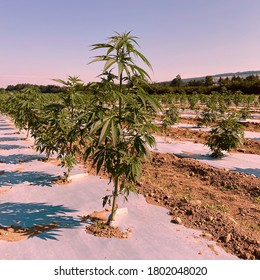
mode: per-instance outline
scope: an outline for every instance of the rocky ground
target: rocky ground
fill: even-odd
[[[229,252],[243,259],[260,259],[260,179],[252,175],[215,168],[191,158],[181,158],[171,154],[152,153],[152,163],[146,163],[143,167],[143,174],[140,184],[137,188],[138,193],[144,195],[147,202],[153,204],[167,208],[172,218],[173,223],[181,224],[187,227],[203,230],[205,238],[216,241]],[[110,237],[127,238],[126,234],[113,229],[113,233],[109,232],[106,228],[102,230],[98,224],[86,230],[89,233],[105,237]]]
[[[172,217],[172,222],[185,225],[192,228],[204,230],[204,237],[216,241],[228,251],[244,259],[260,259],[260,179],[253,176],[221,169],[214,168],[193,159],[183,158],[168,154],[153,154],[152,164],[148,163],[143,168],[144,171],[138,191],[146,197],[147,202],[166,207]]]

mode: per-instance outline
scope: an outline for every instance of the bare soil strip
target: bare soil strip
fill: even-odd
[[[140,186],[137,188],[139,193],[146,197],[147,202],[165,207],[169,210],[169,213],[172,217],[172,222],[184,225],[191,228],[204,230],[204,237],[216,241],[229,252],[234,254],[243,259],[260,259],[260,179],[253,176],[212,167],[193,159],[187,158],[179,158],[175,155],[154,153],[152,163],[145,164]]]

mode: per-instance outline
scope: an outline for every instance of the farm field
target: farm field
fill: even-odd
[[[22,132],[17,135],[17,130],[9,119],[1,115],[0,122],[0,132],[1,150],[0,163],[1,169],[0,182],[1,214],[0,243],[1,259],[152,259],[236,259],[236,256],[226,252],[213,241],[210,235],[197,230],[189,229],[183,226],[172,223],[167,209],[153,205],[147,203],[142,195],[130,195],[128,204],[120,201],[119,208],[129,210],[116,217],[115,225],[120,227],[122,231],[130,230],[128,238],[102,238],[86,233],[86,223],[80,218],[103,208],[99,199],[112,189],[107,180],[92,175],[86,176],[74,177],[78,174],[86,174],[83,166],[79,165],[72,170],[72,182],[65,184],[53,184],[52,181],[60,175],[64,169],[58,166],[56,161],[42,161],[43,156],[33,150],[33,138],[25,139],[26,133]]]
[[[1,201],[0,244],[3,259],[243,259],[254,260],[260,258],[260,152],[260,113],[259,86],[259,77],[252,75],[245,78],[235,77],[216,83],[208,76],[198,85],[196,81],[184,85],[179,76],[168,85],[149,84],[150,76],[145,70],[136,64],[136,57],[151,70],[151,64],[144,55],[137,50],[136,37],[127,32],[107,38],[108,43],[91,45],[93,51],[103,51],[104,55],[96,55],[90,63],[103,61],[105,65],[100,75],[100,81],[86,84],[77,76],[69,76],[67,80],[55,79],[61,86],[50,86],[51,92],[41,92],[42,88],[36,85],[24,85],[1,90],[0,95],[0,150],[0,195]]]
[[[145,224],[150,233],[161,235],[167,233],[163,238],[169,240],[176,249],[176,243],[181,244],[179,250],[167,251],[159,241],[154,247],[154,255],[149,252],[149,258],[160,259],[228,259],[236,256],[245,259],[258,259],[260,208],[259,210],[260,184],[260,156],[256,146],[248,152],[244,147],[226,154],[223,159],[211,159],[209,148],[204,145],[211,127],[198,127],[195,121],[187,123],[182,117],[179,123],[169,127],[166,134],[157,132],[156,141],[151,163],[146,163],[143,168],[144,171],[137,189],[139,196],[130,196],[128,204],[120,201],[122,209],[129,209],[115,223],[124,232],[131,227],[131,234],[122,241],[127,246],[136,247],[131,254],[122,257],[126,259],[136,258],[141,259],[148,257],[143,243],[149,248],[149,240],[159,239],[151,234],[150,239],[139,238],[147,235],[141,227]],[[62,174],[62,169],[57,165],[59,161],[53,159],[50,163],[41,160],[45,156],[33,151],[33,139],[22,140],[27,134],[18,134],[10,119],[2,116],[0,121],[1,139],[1,190],[2,211],[7,213],[7,217],[2,224],[0,237],[3,250],[9,251],[11,247],[16,248],[13,255],[3,255],[3,258],[37,259],[46,258],[48,245],[39,256],[34,256],[25,250],[17,256],[17,252],[30,241],[30,246],[43,246],[47,241],[52,243],[58,240],[66,242],[71,234],[77,234],[77,245],[68,251],[68,255],[62,255],[59,246],[49,258],[69,258],[73,255],[76,259],[87,258],[86,254],[77,252],[77,246],[82,247],[81,243],[93,238],[96,249],[105,242],[108,247],[121,240],[117,238],[94,237],[86,232],[86,223],[78,218],[102,209],[100,199],[110,188],[106,180],[92,175],[82,178],[74,179],[69,184],[52,184],[53,180]],[[103,254],[87,255],[91,259],[116,258],[118,257],[102,249]],[[259,132],[245,131],[245,138],[258,144]],[[79,156],[78,160],[83,164],[72,169],[72,175],[89,171]],[[16,208],[37,214],[31,219],[24,219]],[[94,195],[93,186],[100,189]],[[131,220],[132,215],[140,215],[143,219],[135,217]],[[194,248],[187,253],[185,246]],[[135,240],[135,245],[132,244],[134,236],[138,236]],[[174,235],[174,241],[169,237]],[[185,240],[181,239],[185,233]],[[137,219],[141,224],[136,224]]]

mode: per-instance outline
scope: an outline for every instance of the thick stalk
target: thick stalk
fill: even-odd
[[[117,177],[116,179],[115,177],[114,184],[113,199],[111,213],[108,219],[108,225],[112,225],[111,224],[114,219],[117,208],[116,199],[117,201],[118,193],[119,178]]]

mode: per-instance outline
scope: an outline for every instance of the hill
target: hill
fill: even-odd
[[[250,71],[236,72],[224,73],[220,74],[210,75],[208,76],[212,76],[214,81],[217,81],[220,77],[224,78],[229,77],[229,78],[235,76],[239,76],[243,78],[244,78],[251,75],[256,75],[260,76],[260,70],[255,70],[257,71]],[[204,80],[206,76],[203,76],[199,77],[194,77],[182,79],[183,82],[189,82],[191,80]],[[172,81],[165,81],[167,82],[162,82],[165,83],[169,83]]]

